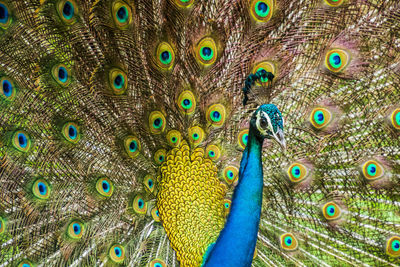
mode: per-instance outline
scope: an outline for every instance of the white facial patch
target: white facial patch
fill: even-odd
[[[269,129],[275,136],[273,129],[271,121],[267,113],[263,111],[259,111],[256,116],[256,125],[258,130],[263,136],[267,136],[268,135],[267,133]],[[261,123],[262,115],[266,118],[268,123],[268,127],[264,129],[264,128],[261,127]]]

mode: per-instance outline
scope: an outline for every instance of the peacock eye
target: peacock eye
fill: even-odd
[[[394,257],[399,257],[400,255],[400,237],[398,236],[391,236],[387,242],[386,248],[386,252],[389,256]]]
[[[337,73],[343,71],[348,64],[350,59],[350,58],[349,54],[345,51],[341,49],[332,49],[326,54],[325,63],[326,68],[327,68],[332,72]]]
[[[134,158],[139,155],[141,147],[141,145],[139,139],[133,136],[129,136],[125,138],[124,143],[125,151],[129,157]]]
[[[158,46],[156,50],[156,62],[159,67],[166,70],[170,69],[173,67],[175,60],[175,54],[173,49],[170,44],[167,43],[167,42],[163,42],[158,45]]]
[[[123,1],[119,0],[118,0],[113,3],[112,10],[112,15],[115,23],[118,28],[122,29],[126,29],[131,24],[132,20],[132,10],[130,6]]]
[[[114,94],[119,95],[123,94],[127,88],[128,84],[128,79],[126,73],[120,69],[114,68],[109,71],[108,80],[109,78],[109,83]]]
[[[217,58],[217,48],[215,42],[212,38],[208,37],[206,37],[201,40],[197,45],[195,50],[196,54],[196,58],[198,61],[200,63],[207,66],[210,65],[214,64]]]
[[[71,80],[70,73],[70,72],[66,65],[62,64],[58,64],[53,67],[51,73],[53,78],[57,83],[63,87],[65,87],[69,85]]]
[[[155,259],[153,260],[149,263],[149,267],[165,267],[167,266],[165,262],[159,259]]]
[[[47,199],[48,199],[50,195],[50,188],[47,182],[43,179],[39,179],[35,181],[32,187],[32,192],[36,198],[44,200]]]
[[[183,91],[179,96],[177,102],[179,108],[182,114],[183,113],[189,115],[193,114],[196,108],[196,103],[195,98],[192,92],[187,90],[188,91]]]
[[[341,5],[342,3],[343,5],[344,0],[325,0],[326,3],[331,6],[336,7]]]
[[[310,117],[310,121],[313,127],[317,129],[321,129],[325,127],[330,123],[332,119],[332,115],[330,111],[328,109],[324,108],[320,107],[322,108],[314,108],[311,113]]]
[[[77,220],[73,220],[68,226],[67,233],[70,238],[75,239],[81,239],[83,235],[84,231],[84,226],[82,222]]]
[[[152,218],[153,216],[154,221],[158,222],[160,221],[159,212],[157,208],[155,207],[154,207],[151,212]]]
[[[205,137],[205,135],[204,131],[201,127],[197,126],[194,126],[190,128],[188,132],[190,139],[191,143],[195,145],[196,146],[201,144]]]
[[[215,161],[219,159],[221,152],[218,146],[214,145],[210,144],[212,145],[208,145],[206,149],[206,155],[213,161]]]
[[[59,0],[57,7],[57,11],[60,17],[64,23],[68,24],[72,24],[76,22],[77,6],[74,0],[65,1],[67,0],[61,0],[60,2]]]
[[[175,147],[179,147],[182,137],[180,132],[176,130],[172,130],[167,133],[167,142],[168,142],[170,146]]]
[[[341,214],[341,211],[339,207],[336,203],[332,202],[329,202],[325,204],[322,209],[324,217],[328,220],[334,220],[340,218]]]
[[[165,129],[166,126],[165,119],[164,115],[161,112],[157,111],[152,111],[149,117],[149,125],[150,131],[154,134],[158,134],[162,133]]]
[[[6,29],[11,23],[11,19],[10,12],[8,8],[4,3],[0,2],[0,28],[2,28]]]
[[[18,131],[17,131],[13,134],[12,141],[13,146],[18,150],[22,152],[28,152],[31,146],[31,140],[29,136],[25,131],[20,130]]]
[[[134,199],[132,205],[134,211],[139,214],[145,214],[147,211],[147,204],[144,200],[140,195],[137,195]]]
[[[281,248],[288,251],[292,251],[297,249],[298,245],[298,244],[297,240],[294,235],[290,233],[286,233],[286,234],[281,235],[280,240]]]
[[[26,259],[22,261],[16,266],[21,267],[31,267],[36,265],[31,264],[33,263]]]
[[[225,107],[221,104],[215,104],[211,106],[210,106],[207,111],[207,120],[215,127],[221,127],[224,123],[226,118],[226,114]]]
[[[228,199],[224,199],[224,207],[225,215],[229,214],[231,206],[231,200]]]
[[[144,179],[144,184],[145,186],[148,191],[153,192],[154,190],[154,180],[152,176],[150,175],[146,175]]]
[[[69,142],[74,144],[78,142],[80,138],[79,126],[75,123],[73,122],[69,122],[63,125],[62,133],[65,139]]]
[[[395,129],[400,130],[400,108],[398,108],[394,110],[391,115],[391,121],[392,125]]]
[[[154,159],[157,164],[161,165],[165,160],[166,154],[166,150],[164,149],[160,149],[156,151],[154,155]]]
[[[122,245],[118,244],[114,244],[116,245],[111,246],[109,250],[109,256],[113,262],[120,263],[124,261],[125,257],[125,249]]]
[[[267,0],[261,1],[257,0],[253,0],[251,3],[250,12],[252,16],[256,21],[261,22],[266,22],[270,20],[272,16],[272,14],[274,10],[274,4],[273,0]]]
[[[239,169],[234,166],[227,166],[224,170],[223,172],[225,181],[229,184],[231,184],[237,180],[238,178]]]
[[[104,177],[99,179],[98,179],[96,183],[96,191],[102,196],[107,197],[111,197],[113,193],[114,188],[112,182],[108,178]]]
[[[193,4],[194,0],[175,0],[175,3],[180,7],[189,7]]]
[[[383,177],[384,173],[384,169],[383,168],[377,161],[373,160],[369,160],[363,164],[362,171],[364,177],[368,180],[374,180]]]
[[[9,79],[4,77],[0,81],[0,96],[9,101],[13,100],[16,94],[16,90],[13,82]]]
[[[246,145],[247,147],[248,138],[248,134],[249,130],[247,129],[243,129],[245,130],[241,130],[238,135],[237,141],[240,148],[245,149]]]
[[[287,173],[289,177],[289,178],[292,182],[297,183],[303,180],[307,177],[308,173],[307,168],[303,165],[299,163],[293,163],[288,169]]]

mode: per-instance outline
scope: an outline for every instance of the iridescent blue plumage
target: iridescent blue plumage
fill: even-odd
[[[239,173],[239,182],[235,189],[230,212],[224,228],[221,232],[217,241],[208,249],[204,266],[251,266],[256,243],[261,211],[263,184],[262,149],[263,142],[265,138],[274,138],[283,148],[285,145],[283,130],[283,120],[280,112],[276,106],[272,104],[266,104],[259,107],[254,113],[251,119],[247,145],[243,153]]]

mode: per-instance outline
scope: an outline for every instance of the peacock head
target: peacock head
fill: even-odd
[[[271,104],[263,104],[255,111],[251,119],[250,123],[252,128],[256,130],[256,136],[263,139],[265,138],[269,139],[273,139],[284,149],[286,148],[286,144],[283,131],[284,121],[281,113],[275,105]]]

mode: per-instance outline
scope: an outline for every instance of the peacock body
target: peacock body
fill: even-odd
[[[400,5],[397,1],[351,0],[313,0],[309,1],[267,0],[114,0],[110,1],[96,0],[0,0],[0,266],[222,266],[400,266]]]

